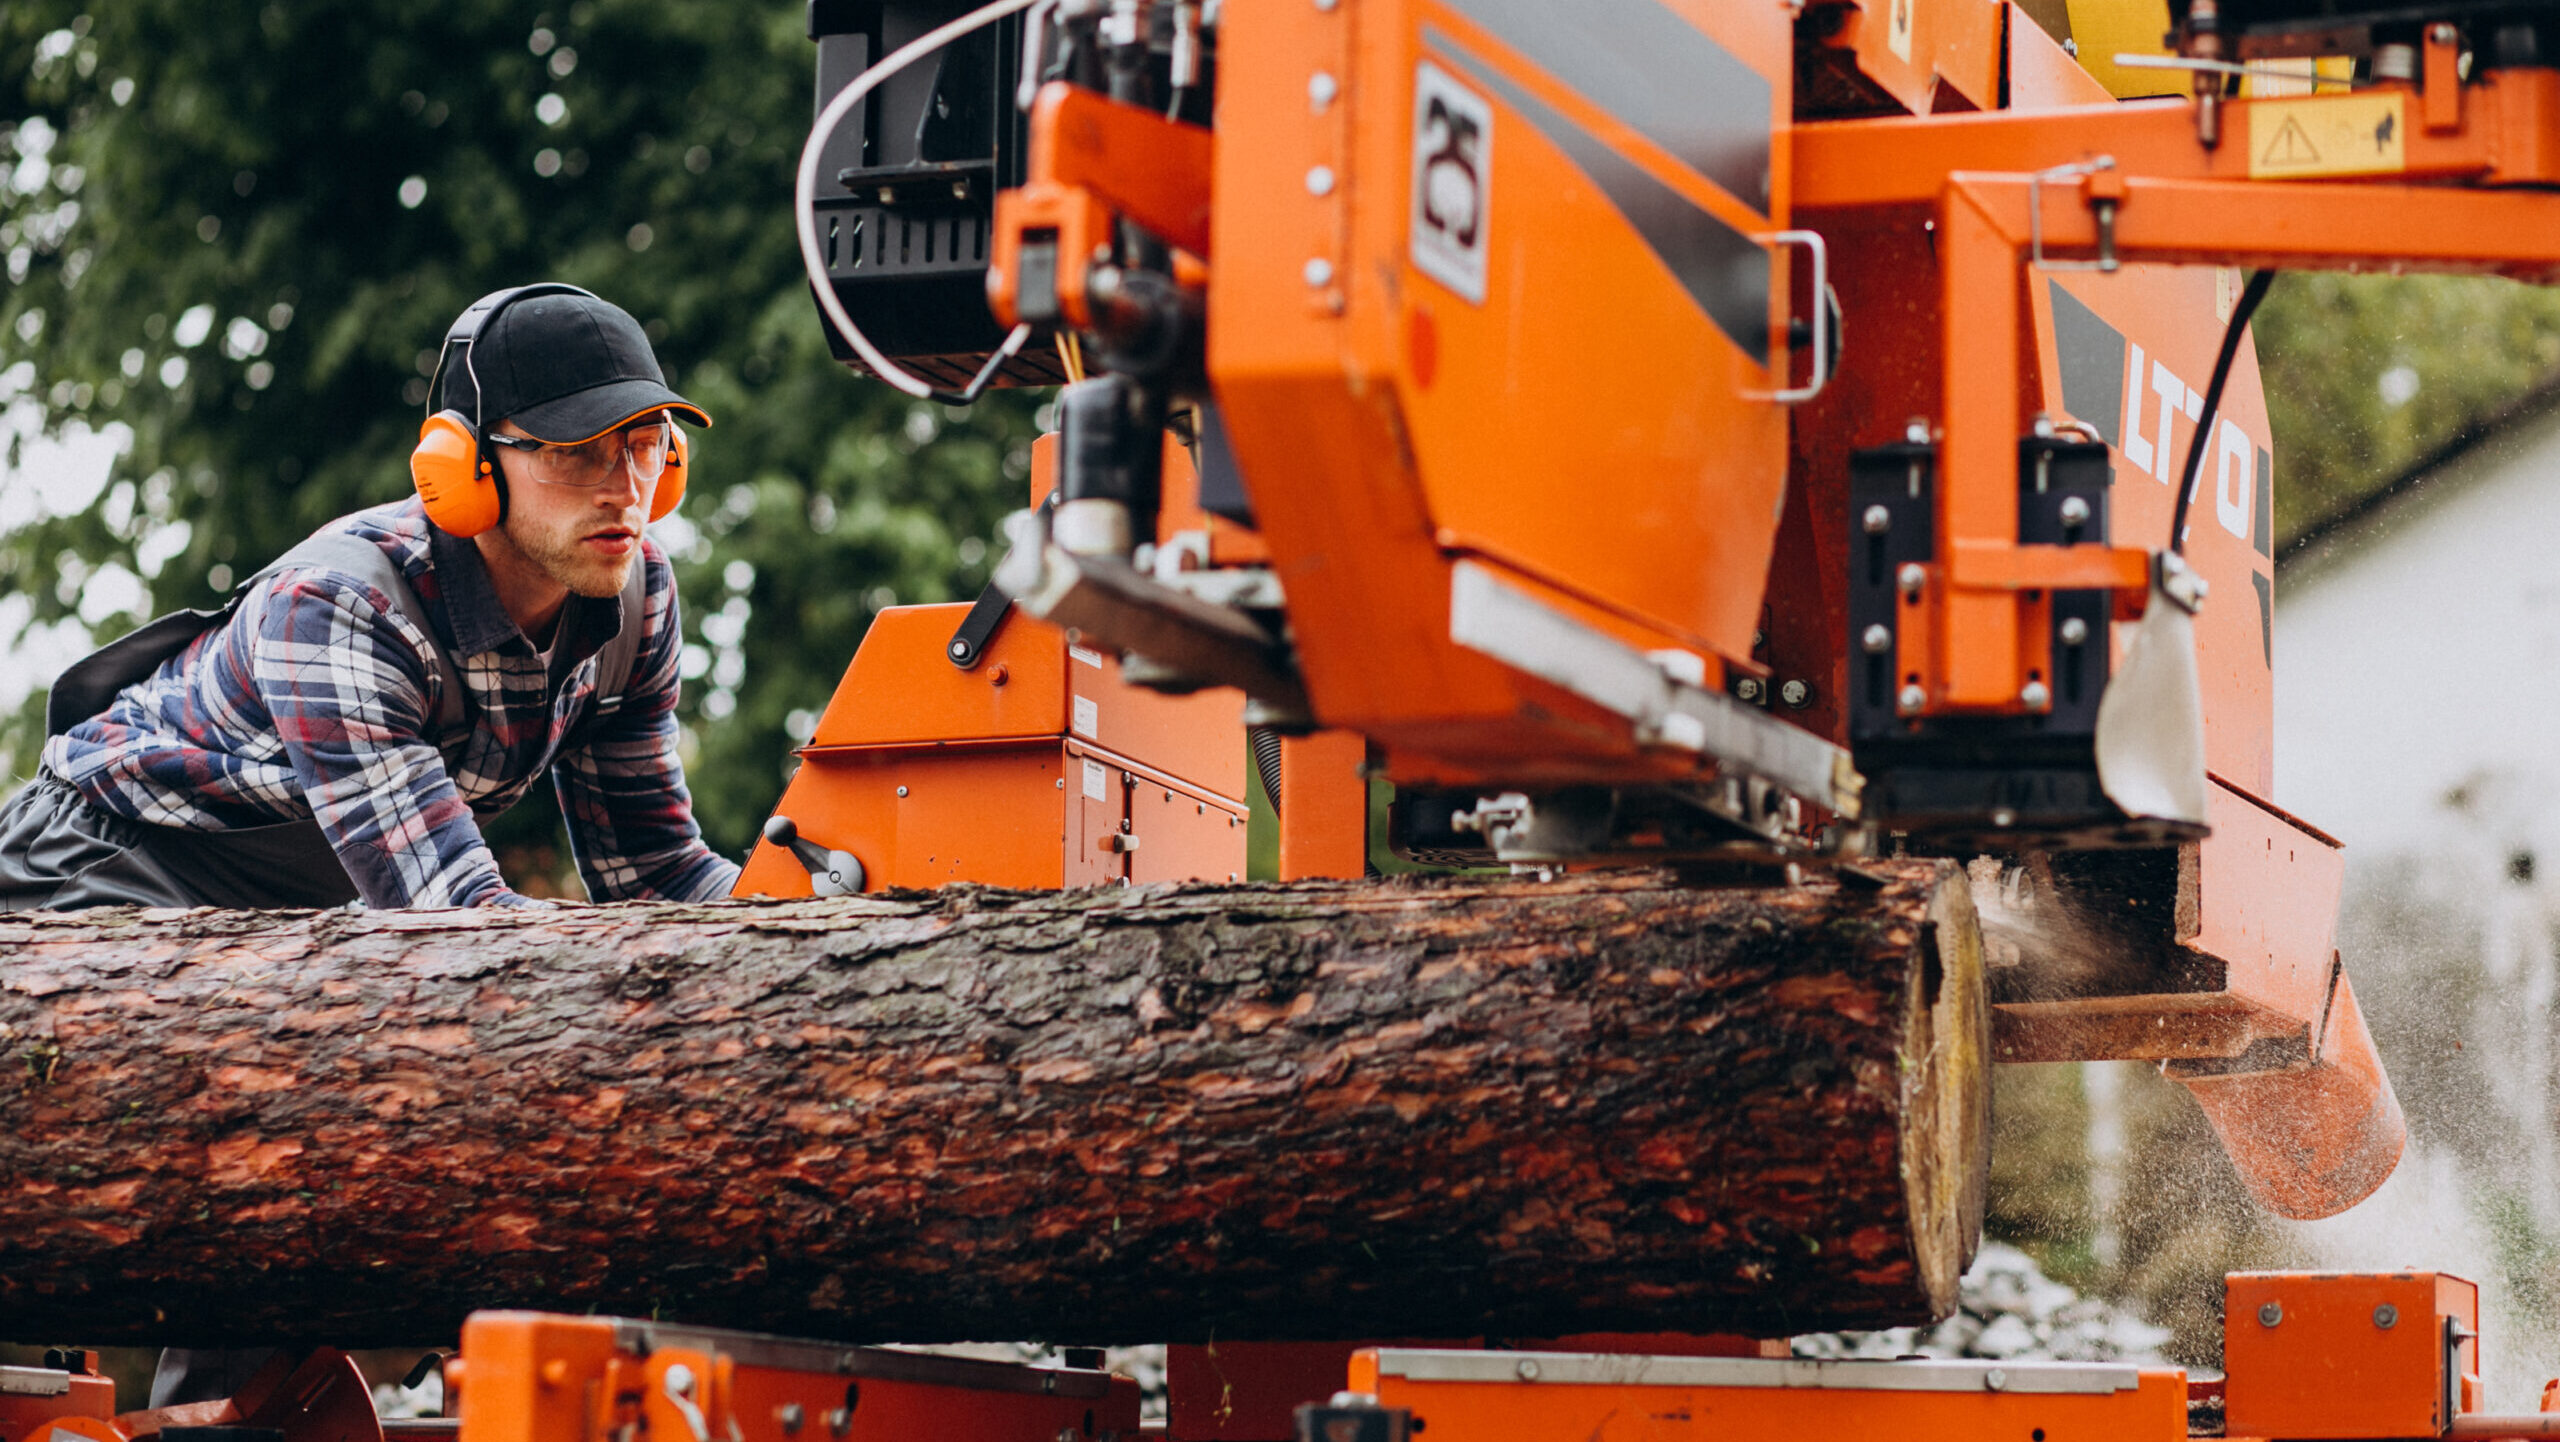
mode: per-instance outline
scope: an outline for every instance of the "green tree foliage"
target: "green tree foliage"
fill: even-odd
[[[790,233],[791,172],[809,118],[814,58],[796,0],[745,6],[694,0],[462,0],[204,7],[179,0],[13,0],[0,14],[0,245],[11,283],[0,297],[0,387],[39,409],[44,430],[122,425],[131,443],[96,503],[0,536],[0,592],[31,596],[40,622],[71,614],[86,582],[111,563],[148,574],[151,610],[201,604],[330,517],[406,493],[406,457],[443,327],[474,297],[505,284],[556,278],[591,287],[641,318],[676,386],[712,412],[680,524],[658,528],[677,555],[688,632],[687,747],[698,812],[714,845],[737,855],[778,794],[792,745],[824,702],[874,610],[891,603],[965,599],[983,581],[999,516],[1021,500],[1034,396],[1007,395],[951,412],[850,377],[828,359]],[[0,743],[20,779],[34,768],[38,697]],[[538,842],[552,827],[538,815],[509,829]]]
[[[2272,289],[2254,325],[2278,457],[2275,520],[2280,545],[2478,427],[2560,372],[2560,290],[2482,277],[2315,274],[2286,274]]]

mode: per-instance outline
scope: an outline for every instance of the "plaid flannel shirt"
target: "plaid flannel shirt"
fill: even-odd
[[[676,751],[680,639],[672,568],[655,542],[644,542],[645,615],[626,619],[621,596],[567,601],[550,668],[502,608],[474,544],[432,527],[415,497],[331,523],[378,545],[398,566],[451,653],[469,701],[460,734],[431,737],[440,701],[428,640],[385,594],[325,567],[280,572],[243,599],[234,615],[117,697],[108,710],[47,743],[44,766],[102,809],[140,822],[217,832],[316,818],[367,904],[377,907],[447,907],[523,901],[507,887],[477,824],[512,807],[547,768],[591,899],[703,899],[724,895],[740,870],[702,843]],[[598,697],[595,654],[626,623],[647,627],[621,698]]]

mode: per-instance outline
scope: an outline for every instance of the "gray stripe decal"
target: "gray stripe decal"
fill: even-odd
[[[1459,69],[1530,121],[1602,190],[1710,320],[1755,362],[1766,365],[1768,355],[1770,260],[1753,240],[1677,193],[1436,29],[1425,27],[1425,39]]]
[[[1730,193],[1765,214],[1768,208],[1773,94],[1769,81],[1682,17],[1653,0],[1443,0],[1512,48]]]
[[[2272,458],[2268,449],[2255,448],[2255,513],[2251,539],[2257,555],[2271,556],[2272,514]]]
[[[2076,418],[2093,425],[2110,446],[2119,445],[2122,419],[2125,354],[2123,334],[2058,284],[2048,280],[2064,407]]]

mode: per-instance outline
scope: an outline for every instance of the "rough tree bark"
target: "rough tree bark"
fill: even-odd
[[[0,1336],[51,1342],[433,1341],[486,1305],[629,1313],[850,1339],[1188,1340],[1689,1330],[1760,1333],[1914,1322],[1944,1311],[1979,1230],[1987,1149],[1986,1027],[1978,929],[1960,869],[1908,862],[1779,892],[1692,891],[1658,875],[1009,893],[969,888],[833,901],[439,913],[101,912],[0,918]]]

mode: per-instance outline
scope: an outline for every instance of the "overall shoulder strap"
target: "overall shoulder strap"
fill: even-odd
[[[427,639],[431,650],[427,662],[439,683],[438,732],[450,736],[462,723],[467,711],[461,671],[397,564],[375,543],[349,532],[332,530],[318,533],[297,544],[242,586],[241,592],[282,570],[300,567],[322,567],[351,575],[385,593]]]
[[[597,654],[597,695],[600,700],[621,697],[625,692],[645,638],[647,594],[646,579],[648,566],[644,555],[633,567],[620,596],[623,620],[621,628]]]

